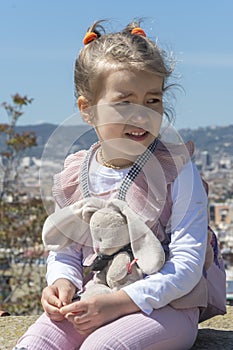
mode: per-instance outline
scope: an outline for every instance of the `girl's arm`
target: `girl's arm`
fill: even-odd
[[[149,315],[153,309],[160,308],[168,304],[173,300],[177,299],[189,293],[201,279],[205,256],[207,241],[207,228],[208,224],[207,203],[207,196],[199,174],[195,166],[190,161],[184,168],[175,181],[172,188],[172,198],[173,204],[171,222],[171,242],[169,246],[169,258],[166,262],[161,270],[157,273],[123,288],[123,289],[133,301],[143,311]]]
[[[61,308],[60,311],[62,315],[68,319],[72,323],[79,333],[84,334],[90,334],[101,326],[118,318],[122,316],[126,315],[140,311],[140,309],[132,300],[123,290],[121,290],[107,294],[101,294],[79,301],[70,304]]]
[[[75,285],[77,289],[81,290],[83,281],[82,257],[82,251],[77,251],[75,243],[69,247],[65,248],[58,252],[50,252],[47,261],[47,272],[46,277],[48,285],[52,285],[56,280],[64,278],[67,279]]]
[[[64,317],[60,311],[61,307],[68,304],[72,301],[74,295],[77,289],[82,289],[82,265],[81,267],[82,256],[81,252],[79,253],[75,248],[75,244],[58,252],[50,252],[47,262],[47,279],[48,285],[43,291],[41,301],[44,309],[47,315],[54,321],[60,321],[64,319]]]

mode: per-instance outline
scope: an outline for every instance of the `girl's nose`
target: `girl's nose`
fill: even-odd
[[[134,124],[134,123],[142,125],[146,123],[147,121],[147,117],[142,115],[143,114],[134,114],[130,116],[129,121],[130,123]]]
[[[154,111],[151,110],[140,105],[133,105],[130,109],[129,113],[129,117],[127,122],[131,124],[135,124],[138,125],[143,126],[148,123],[151,119],[154,112]]]
[[[139,105],[135,104],[130,104],[128,108],[128,118],[127,122],[143,123],[144,123],[144,118],[143,107]]]

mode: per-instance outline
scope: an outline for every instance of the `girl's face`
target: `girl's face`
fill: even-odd
[[[98,91],[95,104],[91,109],[93,117],[91,121],[94,126],[99,139],[102,145],[103,152],[108,156],[108,159],[118,159],[119,164],[120,158],[134,161],[137,156],[145,151],[145,150],[153,141],[158,136],[162,121],[163,107],[162,99],[163,89],[163,78],[151,73],[140,71],[132,71],[127,69],[123,69],[118,71],[112,71],[102,79],[98,86]]]

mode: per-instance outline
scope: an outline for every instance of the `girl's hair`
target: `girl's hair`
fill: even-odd
[[[165,51],[159,48],[155,42],[146,37],[139,35],[131,35],[132,28],[140,27],[140,21],[133,21],[129,24],[122,31],[106,34],[104,27],[101,25],[103,20],[95,22],[87,31],[96,33],[97,38],[84,46],[77,58],[75,64],[75,71],[74,76],[76,97],[83,96],[92,104],[95,102],[95,96],[98,86],[98,82],[108,70],[118,70],[122,68],[127,68],[133,70],[141,70],[155,74],[163,77],[163,91],[167,91],[173,84],[168,84],[168,79],[173,72],[174,64],[168,57]],[[165,106],[165,113],[170,121],[172,118],[172,109]]]

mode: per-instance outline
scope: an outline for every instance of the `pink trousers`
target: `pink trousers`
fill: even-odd
[[[59,322],[53,322],[44,314],[33,324],[21,338],[14,349],[43,350],[126,350],[187,350],[191,348],[197,337],[199,312],[197,308],[181,310],[176,310],[169,306],[154,311],[149,316],[140,312],[122,317],[111,323],[101,327],[90,335],[86,337],[78,333],[70,322],[66,320]]]

